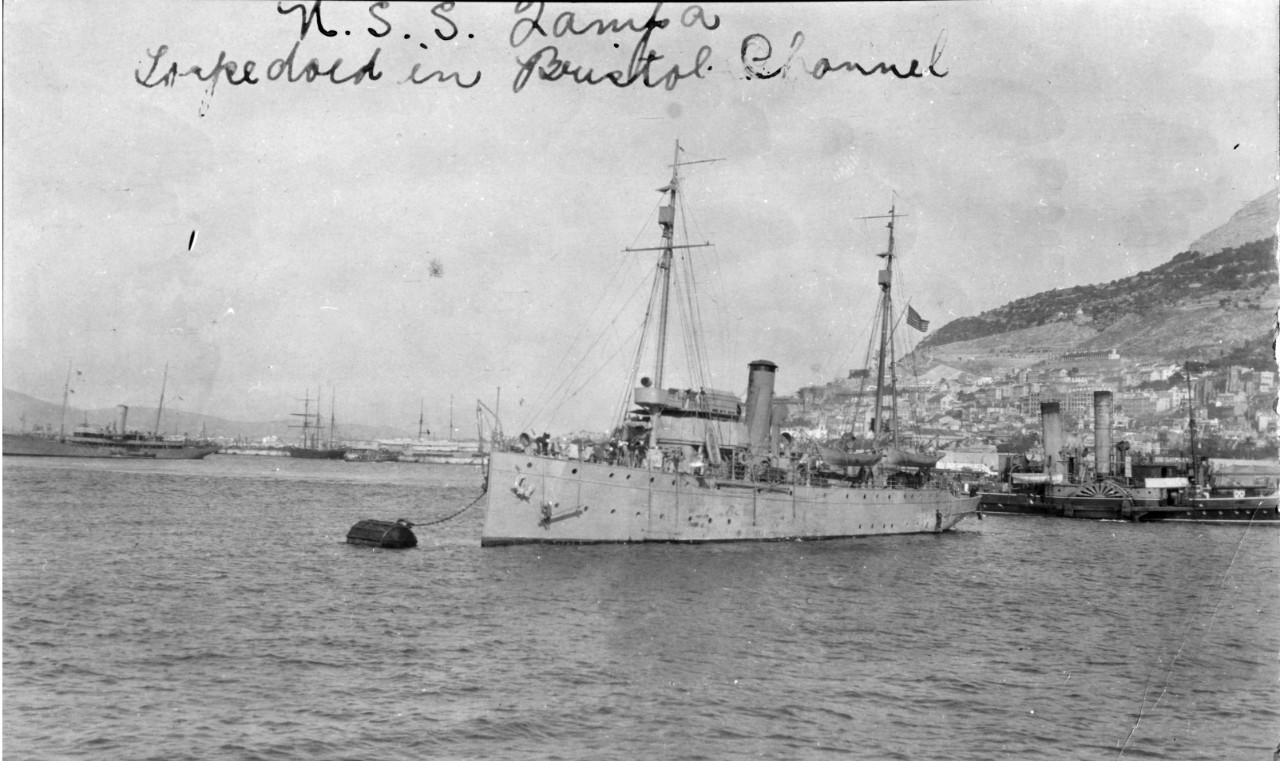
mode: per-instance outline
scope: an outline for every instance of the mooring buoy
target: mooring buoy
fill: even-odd
[[[368,519],[357,522],[347,533],[347,543],[391,549],[411,548],[417,546],[417,539],[411,529],[414,524],[404,519],[400,519],[394,522]]]

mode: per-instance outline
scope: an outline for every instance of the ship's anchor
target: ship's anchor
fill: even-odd
[[[536,487],[526,484],[526,477],[519,474],[511,490],[519,500],[528,502]]]
[[[575,510],[555,515],[554,510],[559,507],[559,502],[554,502],[542,501],[540,508],[542,517],[539,523],[544,529],[549,529],[551,523],[578,516],[584,513],[587,508],[584,506],[580,507]]]

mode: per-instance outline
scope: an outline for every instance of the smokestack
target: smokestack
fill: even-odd
[[[1062,459],[1062,451],[1064,442],[1060,404],[1056,402],[1044,402],[1040,404],[1042,420],[1042,440],[1044,451],[1044,472],[1052,476],[1065,476],[1065,465]]]
[[[752,455],[770,455],[770,446],[775,375],[777,365],[767,360],[757,360],[749,364],[749,379],[745,415],[751,451]]]
[[[1096,471],[1099,476],[1106,476],[1112,473],[1111,461],[1112,391],[1095,391],[1094,396],[1094,414]]]
[[[117,406],[117,414],[116,419],[117,431],[123,434],[126,430],[126,425],[128,410],[128,406],[122,404]]]

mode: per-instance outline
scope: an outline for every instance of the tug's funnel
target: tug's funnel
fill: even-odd
[[[1095,391],[1094,396],[1094,420],[1096,472],[1098,476],[1107,476],[1112,474],[1112,465],[1111,461],[1112,449],[1112,391]]]
[[[1065,464],[1062,460],[1062,451],[1064,443],[1060,404],[1056,402],[1044,402],[1040,404],[1042,421],[1042,441],[1044,452],[1044,460],[1043,471],[1051,476],[1065,476]]]

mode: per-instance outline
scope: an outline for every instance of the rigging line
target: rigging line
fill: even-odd
[[[612,429],[616,429],[624,425],[627,419],[631,400],[633,392],[634,380],[639,373],[639,369],[645,345],[645,333],[642,327],[637,343],[637,347],[630,372],[631,383],[621,388],[613,407],[612,424]]]
[[[849,432],[856,437],[854,426],[864,407],[864,403],[869,402],[866,398],[866,386],[869,378],[870,366],[875,344],[876,327],[881,316],[878,304],[870,321],[871,331],[863,361],[863,372],[860,380],[858,393],[854,400],[854,409],[853,416],[848,419]]]
[[[551,390],[542,392],[539,396],[540,401],[528,411],[519,430],[522,430],[537,416],[544,412],[549,402],[541,401],[541,399],[550,399],[556,397],[570,381],[572,375],[585,361],[598,344],[606,337],[607,329],[617,324],[622,315],[641,288],[639,283],[619,308],[613,318],[605,325],[605,329],[597,331],[592,341],[583,349],[573,367],[567,372],[559,375],[560,380]],[[591,321],[587,321],[583,328],[584,332],[591,325]],[[559,367],[555,372],[559,374]]]
[[[688,314],[687,289],[680,278],[675,278],[672,284],[676,294],[677,316],[679,320],[688,382],[692,385],[698,384],[698,367],[695,354],[696,350],[695,341]]]
[[[550,416],[554,417],[567,400],[574,397],[589,385],[608,365],[610,360],[621,353],[623,347],[619,346],[612,352],[604,358],[596,369],[587,375],[581,385],[576,388],[569,391],[561,402],[551,411]]]
[[[692,255],[687,249],[682,255],[688,286],[686,297],[689,303],[690,325],[694,337],[693,349],[695,354],[699,385],[706,388],[710,377],[710,364],[700,337],[705,334],[704,324],[697,295],[696,269],[693,263]],[[688,231],[692,216],[682,195],[680,199],[682,214],[682,223],[686,242],[690,239]]]
[[[853,429],[853,421],[862,408],[865,397],[866,383],[871,361],[876,332],[875,328],[880,315],[880,310],[878,302],[873,304],[873,310],[869,318],[864,323],[864,331],[868,331],[868,337],[862,363],[863,373],[860,380],[858,393],[851,402],[846,402],[845,409],[847,414],[851,407],[855,417],[849,420],[849,432],[856,435]],[[847,357],[853,353],[853,344],[851,344]],[[858,338],[862,338],[863,333],[859,333]]]
[[[1191,628],[1195,621],[1195,614],[1203,604],[1203,599],[1191,613],[1189,622],[1183,633],[1179,646],[1172,659],[1163,679],[1161,692],[1150,708],[1153,712],[1167,692],[1169,678],[1184,647]],[[1250,516],[1250,520],[1215,590],[1220,590],[1224,588],[1245,540],[1257,514],[1255,509]],[[1144,688],[1143,700],[1137,717],[1117,755],[1117,760],[1124,754],[1146,711],[1146,689]],[[1201,644],[1208,635],[1208,631],[1225,596],[1225,592],[1218,596],[1218,600],[1200,638]]]
[[[905,309],[900,312],[895,320],[891,333],[891,339],[898,334],[902,321],[906,314]],[[912,404],[908,406],[909,422],[913,425],[918,424],[914,417],[915,413],[914,404]],[[895,406],[897,394],[896,355],[895,362],[891,369],[893,373],[895,394]],[[903,344],[903,348],[910,349],[910,336],[904,333]],[[913,375],[917,388],[919,384],[919,378],[918,373]],[[909,350],[907,355],[912,357],[913,367],[916,360]],[[895,425],[896,423],[896,412],[895,410]]]
[[[582,367],[595,349],[596,345],[605,338],[609,328],[614,327],[619,319],[617,317],[600,331],[596,338],[579,357],[571,370],[563,375],[553,391],[545,397],[547,401],[540,401],[531,407],[529,412],[522,421],[520,428],[522,430],[531,425],[534,420],[546,413],[550,403],[555,402],[554,410],[547,415],[553,419],[568,397],[564,389],[570,384],[572,378]]]
[[[682,332],[684,337],[686,361],[688,365],[690,380],[695,385],[704,385],[704,373],[699,336],[700,327],[697,323],[695,295],[695,287],[692,281],[692,265],[687,255],[682,255],[681,260],[684,276],[684,283],[677,283],[677,293],[682,324]]]
[[[630,376],[621,390],[615,410],[614,419],[616,423],[615,427],[624,423],[630,398],[640,372],[640,365],[643,360],[646,343],[654,307],[657,301],[659,290],[659,278],[655,276],[652,282],[651,294],[646,309],[645,315],[640,327],[640,332]]]
[[[852,341],[847,344],[848,349],[838,363],[832,364],[833,358],[837,355],[834,351],[828,354],[827,363],[827,367],[836,367],[838,372],[842,369],[848,366],[850,360],[856,348],[863,345],[863,337],[870,323],[874,322],[875,314],[873,314],[862,322],[863,328],[857,334]],[[837,342],[833,341],[833,345]]]
[[[705,385],[705,375],[702,363],[701,342],[698,338],[699,327],[696,322],[697,316],[691,283],[693,279],[691,258],[687,251],[682,251],[677,260],[673,262],[673,267],[678,268],[673,271],[672,286],[675,290],[676,315],[679,320],[687,374],[692,385]]]
[[[562,387],[563,383],[550,390],[546,387],[551,379],[558,377],[566,378],[560,375],[566,361],[579,341],[586,335],[588,327],[595,323],[596,317],[607,297],[611,294],[615,281],[619,280],[628,261],[627,257],[620,257],[614,270],[606,286],[598,291],[595,303],[587,313],[586,319],[581,323],[582,327],[578,334],[565,350],[557,364],[547,376],[542,388],[536,393],[535,398],[541,400],[553,395]],[[661,198],[654,202],[643,224],[633,240],[633,247],[650,227],[661,204]],[[633,253],[630,262],[639,265],[639,257]],[[530,422],[533,415],[532,409],[525,422]]]
[[[696,284],[691,256],[685,255],[683,264],[685,271],[685,284],[681,289],[687,321],[685,329],[688,360],[690,364],[692,378],[698,387],[704,388],[708,385],[709,369],[702,339],[703,331],[696,293]]]
[[[588,327],[594,324],[597,315],[600,311],[607,295],[611,294],[626,265],[626,258],[620,258],[605,287],[598,291],[595,303],[587,313],[587,319],[581,323],[577,336],[568,345],[553,368],[544,376],[542,386],[535,394],[535,399],[542,400],[555,393],[557,388],[548,388],[553,379],[561,377],[566,363],[576,348],[586,335]]]
[[[718,339],[718,345],[724,347],[728,342],[727,326],[728,322],[725,318],[725,310],[728,303],[724,289],[723,278],[723,270],[719,262],[717,247],[712,244],[710,253],[715,257],[715,270],[720,288],[720,300],[718,304],[721,310],[720,329]],[[686,241],[694,239],[687,233],[691,225],[696,230],[701,230],[692,211],[685,203],[686,195],[680,195],[683,223]],[[697,328],[705,335],[705,324],[702,319],[700,302],[695,302],[698,311],[697,320]],[[691,259],[690,262],[690,280],[696,290],[696,282]]]

